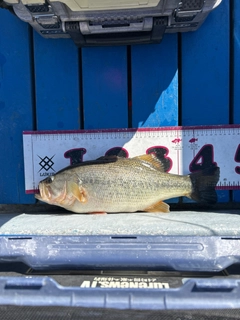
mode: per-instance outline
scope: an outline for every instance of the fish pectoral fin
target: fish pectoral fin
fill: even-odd
[[[168,213],[170,212],[169,207],[170,206],[166,203],[162,201],[160,201],[156,203],[145,209],[144,211],[149,212],[157,212]]]
[[[83,187],[78,185],[77,183],[73,182],[69,185],[69,190],[72,194],[78,201],[82,203],[86,203],[87,201],[87,195],[86,191]]]

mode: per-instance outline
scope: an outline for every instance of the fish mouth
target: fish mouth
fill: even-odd
[[[36,199],[41,200],[42,199],[40,194],[38,193],[34,195]]]
[[[40,183],[39,184],[39,193],[35,194],[35,198],[39,200],[48,201],[51,199],[51,194],[49,189],[44,184]]]
[[[48,202],[46,203],[52,204],[56,204],[60,205],[65,203],[66,201],[72,203],[72,199],[69,199],[67,195],[67,186],[66,181],[63,188],[63,189],[59,194],[59,195],[54,194],[49,186],[44,183],[40,182],[39,185],[39,193],[35,194],[35,198],[41,201]]]

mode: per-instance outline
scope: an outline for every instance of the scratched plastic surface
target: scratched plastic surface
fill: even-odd
[[[240,262],[240,242],[239,237],[219,236],[197,236],[193,237],[187,236],[146,236],[142,235],[136,236],[122,236],[114,235],[110,236],[98,235],[69,236],[17,235],[0,236],[1,253],[0,258],[0,262],[21,262],[35,270],[100,270],[123,270],[131,271],[135,270],[168,271],[213,272],[222,271],[233,264]]]

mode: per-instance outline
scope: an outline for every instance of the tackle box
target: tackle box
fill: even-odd
[[[155,43],[160,42],[165,33],[191,31],[198,29],[211,11],[220,4],[221,0],[150,0],[136,1],[128,0],[122,1],[114,0],[110,1],[106,0],[98,1],[79,0],[75,1],[69,0],[56,1],[52,0],[4,0],[6,5],[10,7],[20,19],[28,23],[42,36],[46,38],[67,38],[71,37],[77,46],[89,46],[118,44]]]
[[[240,55],[238,41],[240,4],[238,0],[222,0],[221,4],[211,12],[205,22],[196,32],[166,34],[160,44],[76,48],[71,39],[44,39],[28,25],[6,10],[0,10],[0,135],[1,139],[0,168],[0,262],[0,313],[2,318],[65,319],[129,319],[214,319],[239,318],[239,310],[240,204],[240,193],[237,186],[239,179],[239,134],[233,135],[228,145],[223,145],[220,137],[216,143],[223,155],[229,155],[229,162],[225,163],[236,176],[236,188],[229,189],[226,176],[226,188],[218,191],[218,203],[213,208],[200,207],[183,199],[175,199],[170,203],[171,211],[167,216],[146,213],[97,215],[78,215],[67,212],[60,208],[37,203],[33,195],[25,192],[23,149],[23,131],[56,131],[83,130],[193,126],[225,126],[239,124],[240,118],[239,102],[240,98]],[[172,140],[176,150],[179,143],[174,134]],[[46,154],[50,159],[54,154]],[[209,144],[207,136],[204,143]]]

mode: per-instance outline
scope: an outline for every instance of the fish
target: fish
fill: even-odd
[[[36,199],[50,204],[59,206],[76,213],[108,213],[135,212],[139,211],[148,212],[161,212],[166,213],[170,211],[169,205],[163,201],[174,197],[185,196],[199,202],[207,204],[213,204],[217,202],[217,196],[215,187],[219,179],[220,169],[216,166],[211,166],[204,170],[186,175],[180,175],[168,173],[166,163],[163,155],[160,159],[153,153],[130,158],[126,158],[115,156],[104,156],[95,160],[87,161],[64,168],[55,174],[39,182],[39,194],[35,195]]]
[[[196,143],[194,142],[198,141],[198,138],[192,138],[188,141],[191,143]]]
[[[179,138],[174,138],[176,139],[172,140],[172,143],[179,143],[183,140]]]

